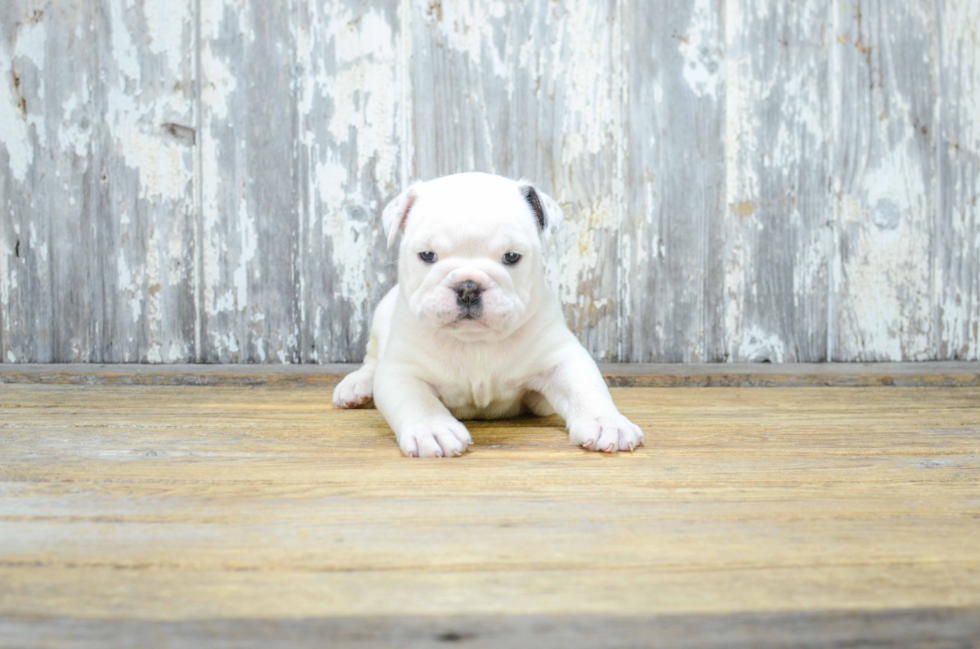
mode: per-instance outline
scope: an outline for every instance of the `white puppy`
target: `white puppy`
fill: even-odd
[[[564,216],[556,202],[527,183],[481,173],[464,173],[412,185],[383,209],[383,225],[390,247],[403,230],[398,265],[399,283],[382,299],[375,313],[364,365],[339,383],[332,400],[338,408],[366,406],[372,398],[393,430],[402,452],[411,457],[459,456],[473,441],[460,419],[513,417],[525,411],[544,416],[556,412],[566,420],[571,442],[596,451],[632,450],[643,444],[642,430],[618,412],[597,366],[566,325],[557,299],[545,284],[541,242],[553,233]]]

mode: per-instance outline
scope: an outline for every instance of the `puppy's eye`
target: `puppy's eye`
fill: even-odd
[[[433,263],[436,259],[436,254],[431,251],[424,251],[419,253],[419,257],[423,262],[428,263]]]
[[[503,257],[503,263],[506,265],[513,265],[517,263],[521,260],[522,256],[521,254],[513,252],[507,252]]]

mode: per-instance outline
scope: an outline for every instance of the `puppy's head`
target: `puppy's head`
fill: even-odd
[[[554,200],[537,190],[529,183],[481,173],[463,173],[412,185],[387,205],[383,213],[383,224],[390,248],[400,232],[404,232],[399,255],[399,279],[400,289],[414,315],[425,325],[445,332],[464,341],[493,340],[505,337],[523,323],[539,294],[543,282],[542,242],[554,232],[562,218],[562,211]]]

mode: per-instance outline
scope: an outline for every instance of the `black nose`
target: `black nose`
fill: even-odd
[[[475,304],[479,301],[481,293],[481,287],[475,282],[470,280],[459,283],[455,288],[457,296],[457,301],[460,305],[467,306],[471,306]]]

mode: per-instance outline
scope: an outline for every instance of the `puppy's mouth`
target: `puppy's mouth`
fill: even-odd
[[[454,325],[458,325],[462,323],[469,324],[476,324],[485,326],[485,323],[481,319],[478,314],[467,313],[462,315],[450,324]]]
[[[449,323],[449,326],[455,329],[461,326],[471,327],[469,326],[487,327],[481,318],[482,314],[482,308],[478,306],[460,309],[458,317],[453,321]]]
[[[483,306],[481,302],[478,301],[468,305],[459,305],[459,313],[458,320],[480,320],[483,313]]]

